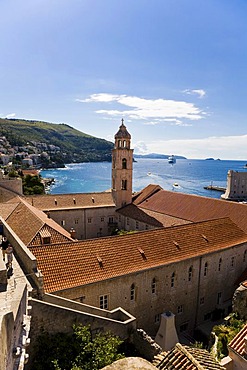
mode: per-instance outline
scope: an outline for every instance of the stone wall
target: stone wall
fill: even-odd
[[[65,300],[58,297],[52,297],[51,295],[48,297],[43,297],[55,303],[50,303],[32,298],[31,300],[32,310],[32,323],[30,335],[31,340],[30,351],[30,363],[27,368],[27,369],[31,368],[33,352],[33,347],[38,336],[42,330],[44,330],[51,334],[60,332],[67,333],[72,333],[72,328],[73,324],[90,325],[92,330],[96,332],[101,331],[109,331],[113,334],[125,339],[129,338],[130,334],[135,330],[135,318],[129,315],[122,310],[121,309],[111,312],[104,310],[94,309],[92,306],[84,307],[84,305],[78,303]],[[100,317],[100,310],[102,314]]]
[[[90,284],[56,292],[57,295],[73,300],[80,301],[90,306],[100,307],[100,300],[102,296],[106,297],[109,311],[120,306],[136,318],[138,328],[143,328],[150,336],[155,336],[160,325],[159,315],[170,310],[176,317],[175,323],[178,334],[183,331],[193,334],[193,329],[211,319],[214,311],[225,310],[226,316],[231,308],[232,298],[236,287],[235,282],[247,266],[247,260],[244,256],[247,248],[246,244],[237,246],[199,257],[185,260],[145,270]],[[131,298],[131,287],[134,283],[134,294]],[[155,278],[155,287],[154,292],[151,285]],[[189,281],[189,271],[192,267],[192,275]],[[204,275],[205,263],[207,267],[206,277]],[[172,276],[174,272],[174,280],[172,285]]]
[[[133,334],[132,337],[132,341],[134,345],[134,346],[140,355],[144,358],[149,361],[153,361],[155,356],[156,356],[162,352],[162,348],[149,336],[147,335],[145,331],[141,329],[137,329]]]
[[[22,179],[20,178],[5,178],[0,180],[0,186],[7,189],[8,190],[12,191],[20,195],[23,195],[22,183]]]
[[[3,219],[4,218],[0,217],[0,221],[2,222],[3,226],[3,232],[4,234],[12,245],[13,246],[14,254],[19,264],[28,278],[28,280],[31,280],[36,288],[32,293],[36,295],[41,296],[43,295],[43,276],[39,270],[38,272],[37,266],[37,262],[36,258],[21,240]]]
[[[111,217],[116,221],[117,217],[115,211],[115,207],[111,206],[106,206],[104,207],[80,208],[53,210],[49,210],[49,214],[51,218],[69,232],[73,228],[75,231],[75,238],[81,240],[103,236],[109,236],[109,227],[108,229],[109,218]]]
[[[234,293],[233,300],[233,312],[237,313],[241,319],[245,320],[246,322],[247,318],[247,281],[245,281],[238,287]]]

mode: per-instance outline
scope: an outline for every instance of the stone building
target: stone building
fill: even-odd
[[[90,322],[96,331],[106,327],[124,338],[137,327],[145,329],[149,335],[155,336],[159,328],[161,314],[168,311],[175,315],[175,323],[180,341],[203,325],[230,313],[232,296],[247,268],[247,205],[174,192],[165,191],[159,186],[151,184],[138,193],[132,194],[133,151],[131,147],[131,137],[123,123],[115,136],[115,144],[112,154],[112,189],[102,193],[20,196],[4,187],[0,187],[0,214],[5,233],[14,248],[15,256],[32,286],[33,324],[31,328],[31,343],[36,336],[42,325],[52,332],[61,331],[69,331],[73,320],[85,323]],[[139,232],[121,236],[110,236],[116,229]],[[3,282],[6,271],[3,266],[1,272]]]
[[[222,199],[230,200],[235,201],[246,201],[247,199],[247,172],[241,172],[230,170],[229,169],[227,176],[227,186],[226,191],[225,193],[221,195]]]

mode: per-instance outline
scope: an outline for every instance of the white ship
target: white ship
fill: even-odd
[[[174,155],[172,155],[168,157],[168,163],[173,164],[177,163],[176,162],[176,159]]]

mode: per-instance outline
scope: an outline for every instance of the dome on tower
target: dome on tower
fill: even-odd
[[[115,139],[126,138],[132,139],[131,138],[131,136],[127,130],[126,127],[123,122],[125,121],[122,118],[122,122],[121,126],[120,126],[118,131],[115,135]]]

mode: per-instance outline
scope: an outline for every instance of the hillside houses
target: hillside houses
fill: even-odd
[[[44,159],[50,160],[50,156],[61,152],[60,147],[56,146],[52,144],[48,144],[40,142],[31,141],[26,143],[26,145],[16,146],[16,145],[12,147],[9,142],[5,136],[0,136],[0,162],[3,166],[12,165],[13,160],[17,165],[18,163],[25,167],[35,167],[41,168]]]

